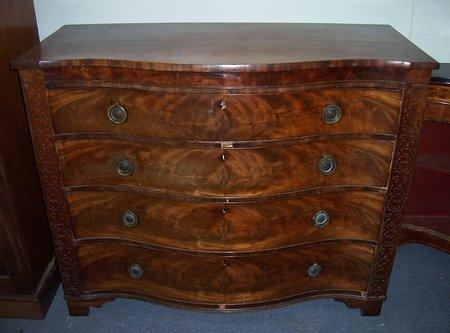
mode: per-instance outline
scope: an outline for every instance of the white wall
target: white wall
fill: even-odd
[[[450,62],[450,0],[108,0],[34,0],[39,30],[41,39],[46,37],[64,24],[148,22],[311,22],[356,23],[390,24],[396,29],[440,62]]]

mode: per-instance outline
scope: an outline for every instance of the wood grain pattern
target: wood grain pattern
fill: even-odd
[[[366,291],[374,247],[353,243],[337,243],[295,249],[255,256],[233,257],[235,256],[195,255],[166,252],[116,245],[87,245],[79,247],[78,252],[81,268],[83,272],[83,285],[86,291],[91,292],[112,291],[132,294],[134,293],[189,302],[224,304],[245,304],[283,298],[313,290],[321,290],[324,294],[328,290],[353,291]],[[134,263],[140,264],[144,270],[144,276],[138,280],[128,275],[128,266]],[[311,279],[306,272],[307,268],[315,261],[322,266],[322,274]]]
[[[427,106],[424,111],[424,120],[435,121],[437,122],[450,123],[450,84],[441,84],[432,82],[434,83],[429,85],[429,90]]]
[[[201,251],[254,251],[295,245],[300,243],[334,239],[354,239],[374,241],[377,236],[384,198],[382,194],[359,191],[306,196],[295,199],[233,204],[172,202],[162,199],[149,198],[117,192],[97,191],[68,191],[67,196],[75,236],[77,240],[105,238],[130,240],[171,247]],[[319,210],[325,210],[330,214],[331,222],[323,228],[316,227],[313,223],[313,215]],[[135,227],[125,227],[120,218],[126,211],[132,211],[138,218],[139,224]]]
[[[450,103],[450,87],[449,83],[443,83],[439,82],[431,81],[429,87],[429,92],[427,98],[428,102],[439,102]]]
[[[254,95],[250,94],[233,95],[150,92],[122,89],[58,89],[49,91],[49,101],[52,111],[52,120],[55,133],[94,132],[108,132],[165,138],[191,140],[250,140],[277,139],[310,135],[350,133],[381,133],[394,134],[397,129],[399,108],[401,99],[400,92],[394,90],[350,89],[349,88],[263,94]],[[128,118],[124,124],[114,124],[108,119],[107,110],[113,103],[118,103],[127,110]],[[323,118],[323,109],[329,105],[338,105],[342,110],[342,118],[336,124],[327,124]]]
[[[277,89],[281,86],[288,86],[310,84],[320,85],[326,83],[338,86],[343,83],[363,87],[398,89],[403,87],[403,82],[409,77],[407,68],[389,67],[370,67],[360,66],[313,68],[287,71],[265,72],[225,72],[218,73],[212,72],[173,72],[114,67],[89,67],[85,66],[75,67],[65,67],[47,68],[43,71],[46,78],[46,84],[49,89],[62,88],[83,88],[115,87],[152,90],[162,86],[167,90],[183,89],[185,91],[189,89],[199,89],[213,92],[246,89],[258,89],[272,87]]]
[[[317,141],[307,144],[300,144],[288,146],[252,149],[232,149],[226,150],[167,147],[162,145],[117,142],[112,140],[75,140],[57,142],[65,186],[73,186],[111,184],[144,188],[160,192],[179,193],[198,196],[245,196],[266,195],[312,187],[335,185],[361,185],[386,186],[393,146],[392,141],[360,140],[343,140]],[[318,159],[329,153],[338,162],[335,172],[328,176],[321,175],[317,169]],[[134,171],[132,175],[125,177],[117,175],[116,168],[117,159],[128,158],[134,165]],[[222,153],[227,154],[227,161],[219,160]]]
[[[380,25],[318,24],[278,23],[267,24],[260,23],[170,23],[166,24],[117,24],[64,26],[34,49],[15,61],[14,66],[19,67],[99,66],[135,68],[166,71],[194,72],[249,72],[291,70],[306,68],[359,66],[377,67],[424,68],[437,68],[437,62],[418,48],[390,26]]]
[[[430,102],[428,105],[426,114],[425,115],[426,120],[427,120],[446,123],[450,124],[450,115],[448,110],[449,108],[450,102],[449,104],[439,103],[434,103]]]

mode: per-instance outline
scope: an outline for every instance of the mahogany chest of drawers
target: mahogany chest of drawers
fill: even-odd
[[[227,311],[270,306],[308,298],[331,297],[362,310],[365,315],[378,315],[385,296],[398,238],[430,74],[438,64],[389,26],[294,24],[135,24],[66,26],[15,61],[14,66],[20,71],[40,176],[70,314],[86,315],[90,306],[98,306],[117,297],[128,297],[184,307]]]

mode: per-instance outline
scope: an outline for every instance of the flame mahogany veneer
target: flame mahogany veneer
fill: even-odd
[[[87,315],[90,308],[122,296],[182,307],[226,311],[274,306],[303,299],[329,297],[361,309],[363,315],[378,315],[385,298],[413,164],[430,74],[438,64],[389,26],[304,24],[129,24],[66,26],[13,62],[21,75],[40,176],[68,306],[71,315]]]

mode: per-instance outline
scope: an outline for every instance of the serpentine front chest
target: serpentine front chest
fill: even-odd
[[[65,26],[13,63],[20,72],[37,162],[68,306],[72,315],[86,315],[90,306],[98,306],[117,297],[128,297],[177,306],[226,311],[270,306],[307,298],[330,297],[362,310],[365,315],[378,315],[385,296],[397,244],[397,238],[411,173],[430,74],[437,63],[389,26],[310,24],[127,24]]]

